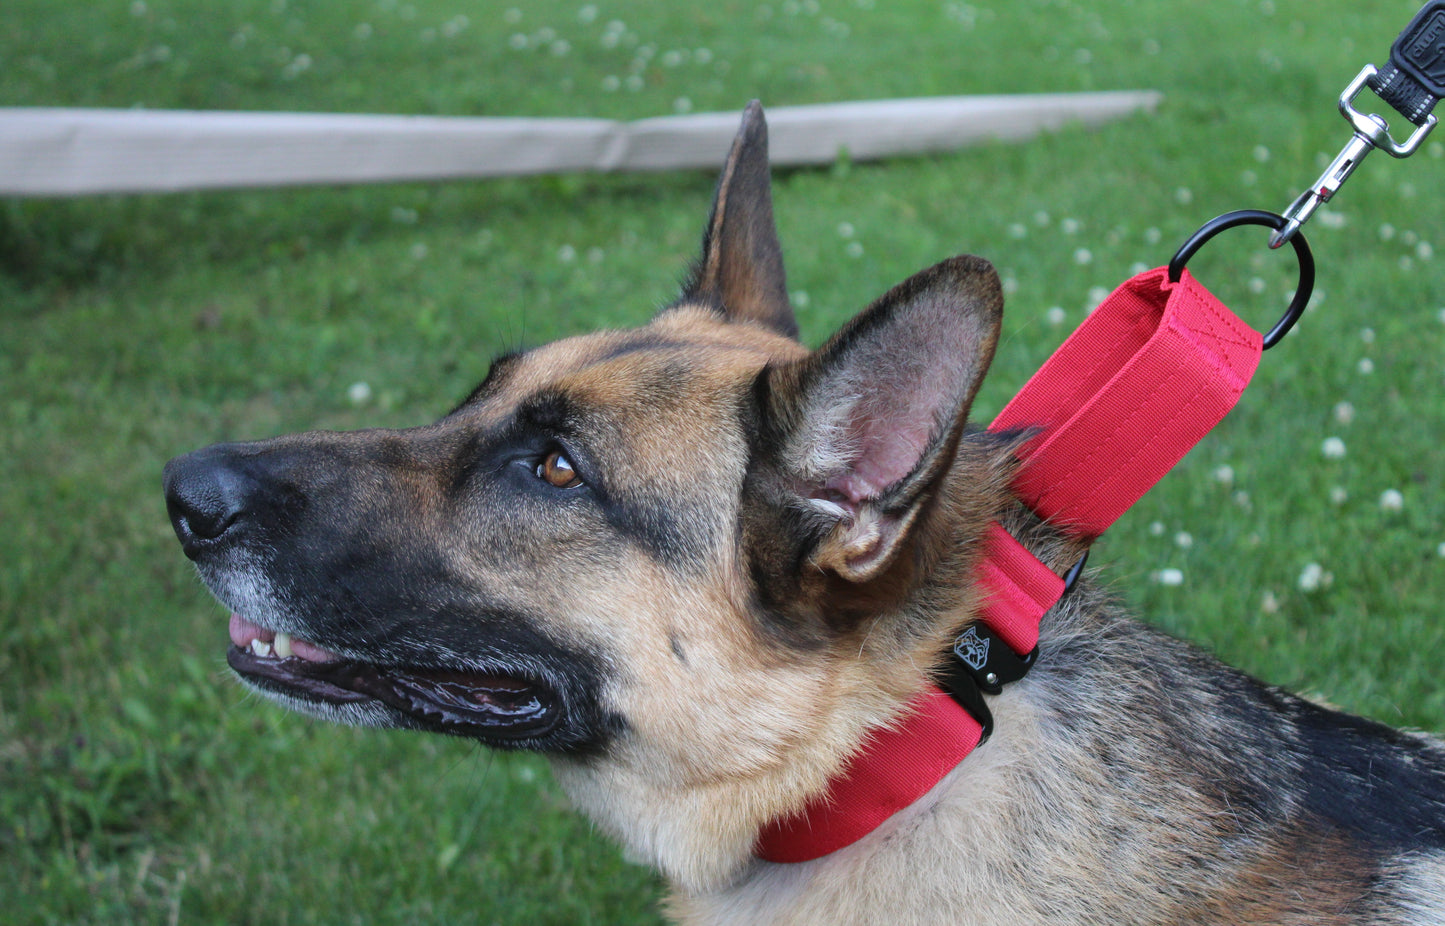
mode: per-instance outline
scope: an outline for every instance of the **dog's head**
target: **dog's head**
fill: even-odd
[[[313,432],[203,449],[167,464],[164,489],[176,533],[208,586],[232,610],[230,664],[248,685],[297,709],[332,720],[467,735],[492,746],[552,753],[574,797],[636,849],[685,881],[702,881],[747,848],[758,824],[815,792],[871,726],[884,722],[921,687],[943,643],[972,612],[968,578],[984,525],[1007,502],[1008,452],[993,439],[963,433],[967,410],[995,348],[1002,302],[996,274],[982,259],[961,256],[923,271],[874,302],[814,353],[798,344],[772,212],[764,120],[757,104],[749,107],[720,179],[700,258],[680,299],[643,328],[585,335],[498,359],[472,395],[436,423],[404,430]],[[704,831],[712,843],[683,849],[681,830]]]

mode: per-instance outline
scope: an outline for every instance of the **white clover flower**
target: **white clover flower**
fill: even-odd
[[[855,227],[850,223],[845,221],[838,224],[837,229],[837,234],[843,238],[852,238],[855,233]]]
[[[1297,583],[1300,590],[1308,593],[1317,591],[1328,584],[1331,578],[1319,563],[1310,562],[1306,564],[1298,578]]]
[[[1355,409],[1351,402],[1345,401],[1340,401],[1333,407],[1333,417],[1339,423],[1345,425],[1352,423],[1355,417]]]
[[[1335,486],[1330,489],[1329,496],[1331,503],[1337,506],[1345,503],[1349,497],[1348,491],[1343,486]]]
[[[366,404],[370,399],[372,395],[372,390],[368,383],[364,381],[359,381],[350,385],[347,390],[347,398],[353,405],[360,406]]]
[[[1371,375],[1374,371],[1374,361],[1367,357],[1360,359],[1357,365],[1357,370],[1360,375]]]
[[[1076,264],[1081,265],[1087,265],[1092,263],[1094,258],[1092,252],[1086,248],[1078,248],[1074,253],[1073,257]]]
[[[857,241],[850,241],[845,248],[845,253],[851,258],[857,259],[863,257],[864,249],[862,243]]]
[[[1379,500],[1379,505],[1382,510],[1388,512],[1398,512],[1402,510],[1404,505],[1404,499],[1402,493],[1393,488],[1383,491]]]
[[[1166,533],[1166,526],[1161,521],[1154,521],[1149,526],[1149,533],[1153,536],[1157,537],[1162,536]]]
[[[1180,531],[1175,534],[1174,541],[1177,546],[1182,549],[1188,549],[1193,547],[1194,540],[1191,534],[1185,531]]]
[[[1232,485],[1235,479],[1235,472],[1231,466],[1227,464],[1222,464],[1213,470],[1213,477],[1215,481],[1227,487]]]
[[[1280,609],[1280,603],[1272,591],[1266,590],[1261,599],[1260,610],[1266,614],[1276,614]]]
[[[1053,306],[1048,309],[1046,313],[1046,318],[1049,323],[1054,326],[1062,325],[1066,320],[1066,314],[1064,309],[1058,306]]]
[[[1326,438],[1321,445],[1321,452],[1328,459],[1342,459],[1346,454],[1346,447],[1344,441],[1338,437],[1332,436]]]
[[[557,250],[557,256],[558,260],[564,263],[570,263],[576,260],[577,253],[575,247],[570,244],[564,244]]]
[[[1182,570],[1175,568],[1164,568],[1153,573],[1151,577],[1155,583],[1168,587],[1176,587],[1182,585],[1184,578]]]

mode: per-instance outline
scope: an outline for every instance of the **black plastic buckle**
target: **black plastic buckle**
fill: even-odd
[[[1003,684],[1023,678],[1035,662],[1038,654],[1038,647],[1022,658],[999,636],[985,624],[977,622],[968,627],[955,641],[939,681],[940,685],[983,727],[979,746],[990,737],[994,726],[993,716],[984,699],[984,694],[996,695],[1001,693]]]
[[[970,625],[955,640],[937,681],[983,728],[978,745],[982,745],[990,736],[994,727],[993,717],[983,695],[999,695],[1005,685],[1023,678],[1036,662],[1039,652],[1038,645],[1027,655],[1020,656],[991,628],[980,621]],[[1072,591],[1088,559],[1087,551],[1066,575],[1060,602]]]

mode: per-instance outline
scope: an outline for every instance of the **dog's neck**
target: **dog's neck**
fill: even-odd
[[[755,853],[763,860],[779,863],[806,862],[837,851],[868,835],[886,820],[921,799],[992,734],[994,720],[983,694],[1001,695],[1004,685],[1022,680],[1037,657],[1041,618],[1070,590],[1079,577],[1087,546],[1077,541],[1038,545],[1037,554],[997,522],[991,522],[983,545],[986,554],[971,578],[981,600],[976,619],[967,624],[930,675],[935,680],[909,701],[894,724],[873,731],[820,795],[815,796],[801,811],[769,822],[761,831]],[[1060,548],[1081,557],[1063,581],[1049,564],[1060,556]],[[1026,518],[1015,529],[1023,533]]]

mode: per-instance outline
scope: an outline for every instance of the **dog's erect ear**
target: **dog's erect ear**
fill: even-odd
[[[760,323],[793,338],[798,332],[787,293],[783,259],[773,217],[768,156],[767,129],[761,105],[755,100],[748,105],[718,183],[711,214],[704,236],[702,254],[683,293],[683,300],[714,305],[730,320]]]
[[[807,359],[768,371],[765,416],[778,456],[773,458],[801,502],[837,521],[812,553],[812,563],[854,582],[869,581],[890,565],[911,525],[954,458],[970,404],[993,355],[1000,327],[1003,299],[997,274],[985,260],[968,256],[951,259],[919,273],[884,295]]]

